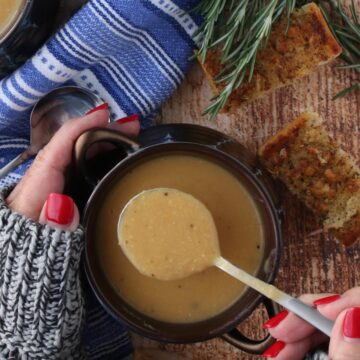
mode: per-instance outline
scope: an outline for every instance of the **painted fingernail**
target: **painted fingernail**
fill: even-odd
[[[61,194],[56,193],[52,193],[48,196],[45,215],[48,220],[54,222],[58,224],[65,225],[70,224],[73,219],[74,215],[74,202],[72,198],[68,196]]]
[[[346,312],[343,324],[343,333],[346,341],[352,342],[356,341],[356,342],[360,341],[360,307],[355,307],[350,309]]]
[[[266,329],[273,328],[277,326],[288,314],[288,312],[287,310],[283,310],[275,316],[263,324],[263,328]]]
[[[119,124],[122,124],[132,122],[138,120],[139,120],[139,116],[138,114],[134,114],[117,120],[115,122]]]
[[[286,344],[282,341],[277,341],[267,349],[262,355],[263,356],[267,358],[273,358],[275,357],[285,348]]]
[[[340,299],[341,296],[337,294],[335,295],[333,295],[322,298],[317,300],[313,302],[313,307],[316,308],[321,305],[323,305],[331,303],[339,299]]]
[[[109,107],[108,103],[104,103],[92,109],[85,113],[87,114],[84,115],[88,115],[100,110],[104,110],[109,108]]]

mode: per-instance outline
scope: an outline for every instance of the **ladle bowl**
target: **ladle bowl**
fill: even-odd
[[[118,229],[119,244],[124,254],[141,274],[161,280],[176,280],[190,276],[214,266],[291,311],[330,337],[334,323],[310,306],[259,279],[236,266],[222,256],[215,222],[211,213],[204,204],[193,196],[177,189],[163,188],[147,189],[132,197],[127,203],[119,216]],[[196,224],[197,232],[189,230],[189,221]],[[144,225],[149,235],[144,238],[144,230],[142,220],[145,216]],[[171,230],[175,225],[179,236],[175,237]],[[161,213],[157,211],[156,207],[160,207]]]

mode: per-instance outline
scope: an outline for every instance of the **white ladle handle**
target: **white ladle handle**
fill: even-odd
[[[6,165],[2,168],[0,170],[0,179],[4,177],[10,173],[10,172],[21,164],[32,156],[35,155],[29,150],[31,149],[26,149],[25,151],[16,157]]]
[[[325,334],[330,337],[334,323],[334,322],[321,315],[317,310],[297,299],[285,293],[273,286],[251,275],[239,268],[235,266],[227,260],[220,256],[215,262],[214,265],[230,275],[244,283],[250,287],[284,307],[312,325]]]

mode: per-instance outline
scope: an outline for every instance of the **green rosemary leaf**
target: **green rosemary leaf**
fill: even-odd
[[[207,0],[201,2],[196,10],[200,11],[204,17],[204,26],[202,32],[204,36],[202,45],[198,53],[200,60],[204,62],[206,58],[207,51],[212,45],[215,34],[215,24],[217,24],[219,16],[221,15],[225,7],[226,1],[220,0]]]
[[[360,25],[358,17],[355,6],[354,0],[352,0],[352,2],[350,8],[354,22],[356,25]]]
[[[360,90],[360,83],[355,83],[357,84],[354,84],[349,87],[344,89],[337,94],[331,99],[334,100],[335,100],[345,96],[346,95],[351,92],[356,90]]]
[[[332,0],[322,0],[320,3],[320,7],[324,16],[328,23],[330,28],[337,40],[341,45],[343,49],[341,57],[346,64],[337,67],[341,69],[353,69],[360,73],[360,29],[359,18],[358,18],[354,0],[352,0],[349,10],[350,15],[348,15],[344,7],[339,0],[338,1]],[[333,100],[343,97],[352,91],[358,91],[360,88],[360,83],[356,83],[341,91],[333,97]],[[330,12],[324,5],[327,4],[330,8]]]
[[[337,68],[342,69],[360,69],[360,64],[350,64],[348,65],[341,65],[337,66]]]

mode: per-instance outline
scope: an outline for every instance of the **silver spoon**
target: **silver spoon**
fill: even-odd
[[[175,189],[163,188],[156,188],[143,191],[130,199],[120,214],[118,225],[119,244],[123,251],[130,261],[142,274],[154,277],[160,280],[174,280],[185,277],[209,267],[215,266],[270,299],[286,308],[330,337],[334,323],[320,314],[317,310],[271,285],[249,274],[222,257],[214,221],[210,212],[200,201],[190,195]],[[148,211],[166,203],[163,195],[169,198],[171,193],[171,202],[184,212],[191,208],[201,212],[202,219],[206,219],[206,227],[201,228],[202,233],[206,233],[206,242],[202,241],[201,249],[197,248],[195,244],[200,241],[188,237],[188,241],[176,242],[171,241],[171,229],[166,228],[170,236],[166,236],[166,243],[159,233],[150,240],[151,248],[147,248],[146,256],[139,256],[137,250],[142,249],[143,237],[138,241],[134,238],[136,233],[129,232],[129,228],[138,228],[141,223],[137,217],[145,217],[141,212],[143,208],[151,216],[156,217],[155,211]],[[147,260],[152,259],[159,253],[164,258],[171,259],[171,268],[159,267],[159,262]],[[150,223],[152,228],[163,228],[167,225],[157,223],[148,219],[147,223]],[[165,213],[172,213],[173,208],[162,206],[161,210]],[[162,202],[151,203],[148,199],[154,199],[154,195],[159,197],[155,199]],[[178,212],[178,220],[181,225],[182,213]],[[183,195],[181,203],[177,202],[180,195]],[[188,222],[184,222],[184,226],[188,227]],[[183,262],[185,255],[187,263]],[[203,257],[198,256],[200,251]],[[215,228],[215,233],[211,230]],[[146,260],[142,264],[142,259]],[[200,263],[200,267],[195,266]]]
[[[102,99],[93,93],[83,88],[75,86],[66,86],[55,89],[47,94],[35,104],[30,116],[30,146],[22,153],[2,168],[0,170],[0,179],[4,177],[14,169],[27,160],[38,153],[49,141],[58,129],[66,122],[72,119],[82,116],[87,112],[97,106],[103,103]]]
[[[334,322],[323,316],[314,308],[298,299],[287,294],[274,286],[267,283],[247,273],[224,258],[220,256],[215,260],[214,265],[233,277],[249,286],[250,287],[268,298],[281,305],[288,310],[292,312],[325,334],[330,337],[334,323]]]

